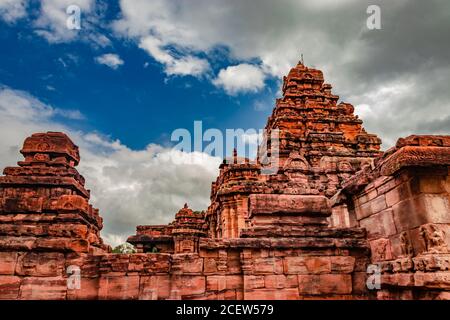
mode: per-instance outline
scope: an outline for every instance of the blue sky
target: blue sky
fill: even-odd
[[[169,223],[186,201],[195,211],[208,208],[211,182],[216,178],[221,158],[211,154],[173,150],[170,135],[175,129],[182,128],[193,131],[194,121],[203,121],[203,129],[260,129],[264,126],[279,93],[282,78],[303,54],[306,65],[320,69],[342,101],[352,103],[368,132],[377,134],[383,139],[383,149],[392,146],[398,138],[414,134],[450,134],[450,66],[448,62],[450,43],[445,37],[450,33],[450,2],[446,0],[408,0],[394,1],[370,0],[111,0],[0,0],[0,168],[15,164],[20,158],[19,150],[24,139],[34,132],[65,131],[79,146],[82,159],[78,169],[86,178],[86,186],[91,189],[92,203],[99,208],[105,222],[102,235],[108,244],[117,245],[133,234],[136,225]],[[77,5],[81,11],[81,30],[67,29],[67,7]],[[380,7],[380,29],[369,29],[367,25],[369,4]]]
[[[228,128],[262,128],[272,107],[274,96],[277,92],[279,84],[275,79],[267,79],[266,85],[255,92],[243,92],[231,96],[221,88],[214,85],[211,80],[220,70],[230,65],[244,62],[230,58],[226,48],[214,48],[207,57],[212,69],[199,76],[185,75],[167,75],[164,71],[164,67],[133,42],[113,35],[111,31],[105,30],[110,43],[103,48],[80,38],[65,42],[49,43],[45,37],[38,36],[32,26],[33,17],[38,16],[39,4],[31,2],[28,9],[32,13],[28,18],[20,19],[13,24],[0,20],[0,39],[2,46],[0,53],[0,78],[2,84],[14,89],[26,91],[43,102],[64,110],[78,110],[84,117],[78,120],[66,119],[74,127],[87,131],[95,130],[108,135],[113,139],[118,139],[132,149],[141,149],[150,143],[169,145],[171,132],[177,128],[192,130],[194,120],[202,120],[205,130],[209,127],[224,130]],[[124,62],[115,69],[97,62],[96,58],[104,54],[115,54]],[[105,21],[117,19],[120,15],[120,10],[116,4],[107,7],[103,13]]]

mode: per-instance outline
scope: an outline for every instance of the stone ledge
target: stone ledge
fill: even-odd
[[[418,166],[426,167],[431,166],[450,165],[450,147],[408,146],[404,146],[389,157],[381,164],[380,170],[380,174],[386,176],[392,175],[399,170],[405,167]]]
[[[391,176],[403,168],[410,167],[450,166],[450,136],[417,135],[413,135],[406,138],[400,138],[395,147],[388,150],[380,157],[375,160],[374,166],[366,166],[352,177],[345,181],[342,185],[343,188],[334,196],[331,202],[334,206],[342,201],[346,194],[356,194],[370,183],[383,176]]]
[[[368,249],[369,247],[366,239],[345,238],[339,239],[331,237],[320,238],[314,237],[304,237],[302,238],[276,238],[272,239],[268,238],[259,239],[247,238],[217,239],[200,239],[200,244],[199,242],[200,249],[212,250],[213,249],[241,248],[268,249],[281,249],[304,248],[315,248],[319,249],[328,248],[340,248],[363,249]]]
[[[288,195],[282,194],[278,195],[270,194],[253,194],[249,196],[250,209],[249,207],[250,217],[259,214],[265,214],[274,215],[278,214],[289,215],[302,215],[323,216],[327,217],[331,215],[331,208],[328,203],[328,199],[324,196],[302,195]]]
[[[294,238],[313,237],[324,238],[329,237],[344,238],[349,237],[361,239],[365,239],[366,235],[366,230],[362,228],[343,228],[335,229],[312,226],[302,227],[293,226],[281,227],[268,226],[266,227],[255,227],[241,230],[240,238],[259,238],[263,237],[270,238]]]

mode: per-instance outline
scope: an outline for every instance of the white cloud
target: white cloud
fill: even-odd
[[[198,77],[204,74],[210,70],[209,62],[205,59],[199,58],[195,54],[204,50],[195,45],[191,46],[186,44],[186,40],[194,38],[198,35],[189,25],[179,24],[177,15],[175,14],[176,6],[174,2],[160,0],[148,1],[137,0],[135,1],[120,1],[122,17],[113,24],[114,29],[120,34],[136,39],[140,48],[144,50],[158,62],[164,66],[164,72],[168,75],[190,75]]]
[[[85,119],[85,116],[78,110],[57,109],[56,109],[53,109],[54,114],[68,119],[77,120],[81,120]]]
[[[412,76],[399,80],[395,79],[381,83],[370,90],[363,94],[353,95],[348,96],[348,100],[355,103],[355,113],[364,121],[364,125],[370,132],[378,134],[382,139],[384,148],[392,147],[398,138],[407,136],[413,134],[450,134],[449,115],[450,97],[446,98],[424,96],[422,90],[439,91],[444,90],[445,82],[444,78],[449,74],[445,69],[437,72],[429,72],[425,78],[418,75]],[[431,85],[432,89],[428,88]]]
[[[35,119],[39,120],[49,118],[53,113],[53,109],[33,97],[26,93],[21,91],[13,90],[7,87],[1,86],[0,89],[0,114],[2,119],[17,119],[30,120]]]
[[[201,154],[189,154],[155,145],[149,145],[145,150],[132,150],[121,144],[119,149],[115,144],[110,149],[103,147],[106,140],[101,143],[102,153],[92,152],[99,144],[90,142],[83,146],[82,138],[82,159],[79,170],[86,178],[87,184],[92,190],[93,203],[101,209],[101,213],[105,220],[105,233],[123,237],[127,236],[134,232],[135,226],[141,224],[159,224],[171,222],[174,215],[185,202],[197,210],[206,209],[209,204],[209,195],[211,183],[217,175],[220,159]]]
[[[209,195],[211,183],[217,176],[220,159],[200,152],[186,153],[150,143],[144,150],[132,150],[118,140],[112,140],[107,136],[98,132],[80,132],[54,118],[57,109],[47,105],[26,93],[0,86],[0,168],[15,164],[20,158],[19,150],[25,138],[35,132],[56,131],[66,132],[80,148],[81,160],[78,170],[85,176],[87,188],[91,189],[92,203],[100,209],[100,213],[104,220],[104,228],[102,235],[107,242],[114,246],[124,241],[128,235],[134,234],[136,226],[142,224],[159,224],[171,222],[177,212],[186,201],[195,210],[205,210],[209,204]]]
[[[69,119],[78,120],[84,119],[84,117],[79,110],[73,110],[53,108],[43,103],[27,93],[23,91],[10,89],[10,88],[0,85],[0,116],[5,120],[10,119],[14,120],[21,119],[25,121],[44,121],[54,116],[58,116]]]
[[[28,2],[28,0],[0,0],[0,18],[7,22],[8,23],[13,23],[19,19],[25,17],[26,15],[26,9]]]
[[[50,43],[56,43],[69,42],[77,40],[90,43],[95,48],[103,48],[111,45],[111,40],[104,34],[97,30],[97,27],[102,26],[101,20],[103,12],[106,7],[104,3],[93,0],[40,0],[39,13],[37,17],[33,22],[34,32],[38,35],[44,38]],[[13,23],[19,19],[27,16],[27,11],[29,0],[0,0],[0,18],[9,23]],[[72,15],[73,17],[73,12],[67,12],[67,8],[72,5],[79,6],[81,15],[81,30],[67,28],[67,22]]]
[[[227,67],[226,69],[222,69],[215,80],[213,80],[214,85],[223,88],[227,93],[232,95],[243,92],[256,92],[264,87],[264,83],[265,75],[263,71],[257,66],[243,63],[239,65]]]
[[[107,53],[109,54],[104,54],[95,58],[95,60],[97,63],[105,65],[113,69],[117,69],[119,67],[124,64],[124,62],[120,57],[119,55],[115,54]]]
[[[271,110],[271,109],[273,105],[273,99],[268,102],[263,100],[256,100],[253,104],[253,109],[256,111],[264,111]]]
[[[441,39],[440,35],[450,30],[446,13],[450,10],[448,2],[411,0],[383,3],[382,9],[383,29],[379,32],[368,30],[366,26],[367,14],[366,9],[374,1],[366,0],[325,1],[309,0],[278,0],[275,6],[273,0],[258,0],[258,4],[248,0],[193,0],[187,1],[165,0],[120,0],[122,17],[113,23],[114,30],[121,35],[133,39],[157,61],[167,67],[178,53],[177,60],[189,56],[206,55],[213,66],[216,58],[222,62],[224,57],[214,49],[223,48],[232,64],[256,63],[266,76],[281,79],[298,60],[303,52],[306,65],[323,70],[327,81],[333,85],[334,91],[347,101],[356,105],[368,105],[363,120],[369,132],[379,134],[384,140],[384,147],[389,147],[399,136],[415,131],[425,133],[446,133],[446,122],[435,118],[449,119],[450,92],[442,86],[450,82],[450,69],[448,61],[449,42]],[[252,82],[242,72],[235,78],[232,67],[222,69],[216,77],[211,77],[216,85],[223,87],[227,93],[234,94],[245,91],[257,91],[262,82]],[[414,77],[414,85],[394,93],[386,92],[384,88],[409,81]],[[421,17],[413,26],[408,21],[419,13]],[[384,110],[388,110],[391,116],[383,121]],[[369,109],[382,117],[370,115]],[[148,38],[152,39],[144,47],[143,42]]]
[[[174,59],[173,62],[167,65],[165,70],[168,75],[186,75],[199,76],[205,73],[209,68],[209,64],[207,60],[198,58],[193,56],[186,56],[179,59]]]
[[[75,41],[81,41],[89,43],[95,48],[103,48],[111,45],[110,39],[97,28],[102,25],[101,22],[104,6],[103,4],[94,0],[40,0],[40,11],[37,19],[34,21],[35,33],[44,38],[50,43],[61,43]],[[73,16],[73,12],[66,13],[69,6],[78,6],[80,10],[80,25],[81,29],[69,29],[66,22]]]
[[[79,34],[78,30],[72,30],[67,27],[67,23],[69,16],[66,12],[67,8],[71,5],[75,5],[80,8],[82,17],[81,24],[81,28],[87,27],[83,23],[84,18],[94,9],[94,0],[42,0],[40,3],[40,9],[39,18],[35,21],[36,33],[45,38],[52,43],[65,42],[74,40]]]
[[[151,36],[147,36],[142,38],[139,44],[139,48],[143,49],[157,61],[165,66],[165,73],[168,75],[185,75],[200,76],[210,69],[208,61],[204,59],[201,59],[191,55],[186,55],[179,58],[174,57],[169,51],[164,49],[164,45],[162,41],[155,37]]]
[[[86,41],[88,41],[95,47],[103,48],[107,47],[111,45],[111,41],[108,37],[103,34],[97,33],[96,32],[92,30],[86,35],[85,36]]]
[[[239,62],[252,61],[256,59],[261,61],[261,69],[268,75],[282,77],[298,60],[301,50],[307,54],[309,50],[314,50],[309,56],[313,62],[320,62],[324,64],[330,60],[328,56],[331,52],[345,48],[346,43],[330,41],[326,32],[329,30],[334,31],[335,26],[323,26],[321,17],[325,16],[324,7],[336,7],[331,0],[322,5],[314,4],[318,1],[280,0],[275,7],[272,0],[260,0],[256,7],[253,1],[241,1],[203,0],[181,1],[159,0],[150,1],[142,0],[120,0],[122,17],[113,23],[114,30],[119,34],[133,39],[156,60],[167,67],[165,72],[172,70],[168,67],[174,58],[170,47],[180,54],[180,58],[200,53],[205,54],[214,59],[209,53],[217,47],[226,47],[232,59]],[[240,91],[255,91],[262,87],[261,82],[250,86],[241,76],[243,90],[230,84],[227,78],[222,81],[227,92],[234,94]],[[348,0],[338,9],[347,10],[356,0]],[[326,21],[341,25],[345,23],[335,17]],[[256,81],[262,78],[262,72],[258,72]],[[357,35],[360,28],[358,24],[354,29]],[[219,77],[228,76],[224,71]],[[204,73],[207,68],[200,68]],[[216,82],[221,84],[220,78]],[[326,55],[327,59],[320,58]]]
[[[159,48],[169,46],[174,47],[183,53],[196,52],[208,53],[213,48],[223,45],[230,49],[231,56],[239,60],[258,58],[263,62],[265,68],[274,75],[280,76],[289,69],[299,56],[300,44],[305,48],[310,47],[317,48],[317,43],[322,41],[323,36],[313,28],[308,28],[308,32],[299,32],[306,21],[298,18],[306,7],[310,11],[320,11],[321,7],[310,9],[306,3],[295,0],[281,0],[275,7],[272,0],[260,0],[257,6],[251,1],[194,0],[187,2],[183,1],[157,0],[152,1],[140,0],[120,0],[122,17],[113,24],[115,30],[120,34],[136,39],[139,44],[148,37],[157,38]],[[161,60],[168,59],[167,55],[162,55],[146,50],[153,56],[160,56]]]

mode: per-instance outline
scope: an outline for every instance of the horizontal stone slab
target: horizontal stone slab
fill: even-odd
[[[306,195],[262,194],[252,194],[249,198],[249,210],[250,216],[261,214],[266,215],[270,214],[274,215],[278,214],[293,215],[303,215],[326,216],[331,215],[331,208],[326,197],[324,196]]]
[[[43,250],[62,252],[88,252],[90,244],[87,240],[58,237],[47,237],[43,238],[35,237],[20,237],[0,236],[0,249],[7,251],[20,251]]]
[[[0,186],[4,187],[19,186],[24,185],[36,187],[36,186],[43,187],[69,187],[79,192],[84,196],[89,198],[90,194],[88,190],[86,190],[82,184],[75,179],[71,177],[45,176],[0,176]]]
[[[338,248],[361,249],[367,250],[369,248],[368,243],[365,239],[343,238],[340,239],[336,238],[332,238],[306,237],[303,238],[275,238],[271,239],[267,238],[262,239],[246,238],[222,239],[200,239],[199,245],[201,250],[202,249],[208,250],[234,248],[263,249],[283,249],[304,248],[313,249]]]
[[[364,239],[367,233],[365,229],[361,228],[337,228],[339,229],[326,228],[319,226],[259,226],[241,230],[240,238],[259,238],[263,237],[270,238],[288,238],[292,237],[296,238],[307,237],[327,237],[342,238],[349,237],[353,238]]]
[[[172,242],[174,241],[173,236],[164,235],[158,236],[138,235],[133,235],[135,236],[130,236],[126,241],[132,244],[145,243],[159,243]]]
[[[395,172],[404,167],[417,166],[425,166],[450,165],[450,147],[409,146],[405,146],[395,153],[384,162],[381,167],[381,174],[386,176],[394,174]]]

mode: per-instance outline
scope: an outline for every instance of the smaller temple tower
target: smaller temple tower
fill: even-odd
[[[207,226],[205,223],[203,212],[195,212],[189,208],[186,203],[183,208],[176,214],[173,224],[172,234],[174,238],[175,253],[194,253],[199,251],[198,242],[200,237],[206,237],[207,233]]]
[[[19,167],[7,167],[4,171],[5,176],[0,176],[0,209],[1,225],[0,240],[3,244],[1,249],[6,249],[9,243],[16,250],[37,250],[71,252],[102,253],[110,249],[103,244],[100,234],[103,225],[97,209],[93,208],[89,203],[90,193],[84,186],[85,181],[75,168],[80,160],[78,147],[64,133],[48,132],[34,134],[26,139],[21,152],[26,160],[18,162]]]
[[[129,237],[127,241],[135,246],[140,253],[194,253],[199,251],[198,245],[200,237],[207,237],[208,226],[205,222],[204,212],[199,212],[191,210],[186,203],[176,214],[173,222],[167,225],[145,226],[138,226],[136,235]]]

